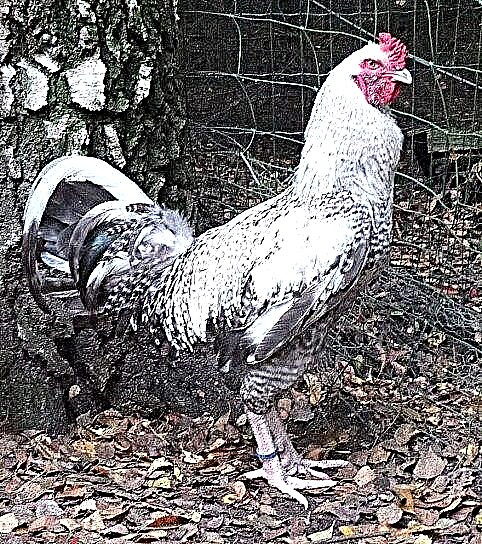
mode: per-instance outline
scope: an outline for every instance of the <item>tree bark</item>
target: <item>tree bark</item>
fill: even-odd
[[[2,193],[0,203],[0,419],[10,428],[38,427],[53,432],[63,431],[80,414],[110,406],[158,414],[167,401],[162,389],[165,379],[157,369],[158,356],[148,342],[139,348],[130,340],[106,343],[95,331],[74,331],[70,322],[61,317],[43,316],[27,292],[22,277],[20,247],[22,214],[29,188],[39,170],[51,160],[65,154],[85,154],[105,159],[136,181],[150,196],[155,197],[164,182],[165,173],[179,157],[184,115],[175,68],[178,31],[174,0],[65,0],[0,0],[0,185]],[[193,393],[186,388],[186,401]]]

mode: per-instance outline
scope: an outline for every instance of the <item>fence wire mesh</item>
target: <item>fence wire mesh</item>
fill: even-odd
[[[469,381],[479,377],[477,362],[482,355],[480,321],[482,268],[481,263],[482,125],[482,3],[477,0],[348,0],[218,1],[192,0],[180,2],[179,11],[183,42],[180,63],[185,86],[190,128],[192,171],[198,190],[196,197],[200,230],[223,222],[245,208],[280,191],[291,169],[297,164],[304,131],[316,92],[333,66],[382,31],[389,31],[409,45],[413,84],[392,110],[407,139],[396,180],[396,204],[391,268],[384,274],[384,296],[364,296],[343,336],[335,335],[333,354],[351,356],[362,351],[369,358],[379,360],[397,353],[413,360],[415,353],[423,351],[427,362],[444,356],[468,365],[463,375]],[[370,324],[369,331],[359,323],[362,314]],[[386,332],[386,340],[380,340],[380,329]]]

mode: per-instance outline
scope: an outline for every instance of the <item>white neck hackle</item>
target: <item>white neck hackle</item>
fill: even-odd
[[[305,132],[305,143],[301,155],[300,163],[295,174],[293,190],[301,197],[316,201],[321,195],[342,190],[349,190],[373,202],[386,201],[388,196],[392,194],[394,170],[398,162],[403,139],[402,133],[387,110],[381,110],[369,104],[353,78],[358,73],[360,61],[368,55],[373,56],[376,50],[381,54],[379,47],[374,44],[370,44],[348,57],[332,71],[316,97],[311,116]]]

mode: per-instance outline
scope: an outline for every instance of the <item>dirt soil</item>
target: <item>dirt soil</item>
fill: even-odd
[[[338,483],[330,489],[305,491],[310,503],[308,511],[261,480],[247,481],[241,473],[258,466],[250,431],[243,416],[232,422],[229,413],[215,421],[211,416],[194,419],[172,412],[156,422],[108,411],[93,418],[83,417],[70,435],[52,438],[37,430],[0,437],[0,543],[119,544],[126,542],[199,543],[286,543],[349,542],[371,544],[405,543],[422,544],[482,544],[482,514],[480,434],[481,405],[476,383],[457,386],[444,369],[427,369],[426,374],[413,379],[399,373],[393,360],[392,369],[375,377],[346,365],[339,369],[339,384],[326,389],[318,374],[306,374],[304,383],[277,403],[282,416],[288,419],[296,447],[310,459],[341,458],[349,461],[345,467],[328,471]]]

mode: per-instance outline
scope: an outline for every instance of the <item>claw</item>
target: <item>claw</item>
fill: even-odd
[[[255,470],[250,471],[243,474],[244,477],[249,479],[262,478],[266,479],[269,484],[302,504],[307,510],[308,506],[308,501],[303,495],[296,490],[296,488],[303,489],[315,486],[306,485],[304,484],[310,483],[315,484],[316,482],[312,480],[305,481],[298,478],[287,477],[285,482],[281,477],[268,475],[264,469],[260,468]]]
[[[322,471],[320,471],[305,465],[304,463],[300,463],[297,467],[296,473],[301,475],[302,474],[306,474],[322,480],[325,479],[329,479],[328,475]]]
[[[345,466],[349,463],[347,461],[339,459],[331,460],[318,460],[304,459],[303,462],[304,465],[310,467],[318,467],[323,469],[330,468],[336,468]]]
[[[250,471],[243,475],[247,479],[264,478],[272,486],[296,500],[306,508],[308,508],[308,501],[297,489],[305,489],[328,488],[337,484],[324,473],[319,469],[340,467],[347,465],[346,461],[340,460],[305,460],[296,452],[276,411],[274,409],[267,415],[258,415],[248,410],[247,414],[258,446],[258,456],[263,464],[262,468]],[[315,478],[304,480],[295,476],[298,475],[308,475]]]
[[[288,476],[286,479],[287,483],[290,484],[293,488],[300,489],[310,489],[327,488],[332,487],[337,484],[337,482],[329,479],[317,480],[306,480],[291,476]]]
[[[262,468],[250,471],[243,474],[244,477],[249,479],[262,478],[266,479],[269,484],[302,504],[306,508],[308,508],[308,500],[300,493],[295,489],[313,489],[333,487],[338,482],[328,479],[305,480],[292,476],[287,476],[283,479],[277,475],[273,476],[269,474]]]
[[[267,476],[265,470],[261,468],[255,470],[249,471],[242,474],[242,477],[249,479],[266,478],[267,480]]]
[[[300,503],[305,509],[308,509],[308,501],[304,495],[299,492],[290,484],[292,482],[276,481],[268,480],[268,483],[271,485]]]
[[[315,477],[323,480],[325,479],[329,480],[329,476],[321,470],[318,470],[318,468],[322,469],[339,467],[346,466],[347,462],[343,460],[319,460],[319,461],[300,458],[296,464],[296,474],[308,474]]]

